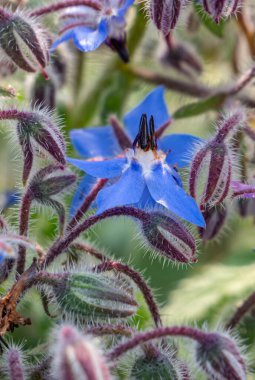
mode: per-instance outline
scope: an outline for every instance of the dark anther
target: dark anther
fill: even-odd
[[[151,116],[149,125],[150,133],[150,147],[152,150],[157,149],[157,141],[155,133],[155,125],[153,116]]]
[[[157,142],[155,132],[154,119],[152,115],[148,126],[147,114],[142,114],[140,121],[139,131],[134,141],[133,145],[134,149],[137,146],[144,150],[144,151],[148,151],[149,149],[153,150],[157,149]]]
[[[140,121],[138,143],[138,144],[142,150],[148,150],[149,146],[149,133],[148,126],[147,115],[145,114],[143,114]]]

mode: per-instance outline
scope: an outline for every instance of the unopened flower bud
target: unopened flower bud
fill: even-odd
[[[203,210],[208,205],[213,206],[223,202],[226,197],[231,193],[231,182],[235,174],[234,172],[237,165],[237,158],[232,147],[232,138],[235,132],[243,125],[244,119],[243,113],[238,111],[233,113],[219,122],[215,137],[207,142],[202,143],[195,154],[191,166],[190,173],[189,188],[191,196],[197,200],[200,204],[200,206]]]
[[[0,77],[3,78],[12,74],[17,70],[17,68],[12,62],[8,61],[0,61]]]
[[[196,354],[196,358],[197,362],[202,369],[206,372],[210,379],[227,380],[231,379],[236,380],[246,380],[246,367],[244,359],[240,352],[240,351],[234,340],[229,336],[218,333],[208,333],[206,338],[201,342],[197,343]]]
[[[142,223],[142,234],[151,247],[157,252],[173,262],[186,263],[196,262],[196,244],[192,235],[181,222],[176,220],[161,212],[150,212],[148,216],[147,220]]]
[[[30,182],[28,186],[28,193],[31,201],[35,201],[40,204],[48,206],[54,209],[58,213],[59,217],[60,226],[62,229],[64,224],[65,218],[65,208],[55,197],[67,190],[70,186],[74,184],[76,180],[76,176],[71,173],[63,173],[63,167],[51,165],[44,168],[34,175]]]
[[[135,380],[158,380],[162,379],[167,380],[182,380],[181,372],[181,368],[179,368],[179,363],[168,355],[164,353],[158,352],[158,355],[155,355],[155,357],[147,357],[144,355],[136,359],[131,371],[130,379]]]
[[[51,61],[49,67],[48,66],[49,79],[47,79],[40,73],[36,76],[33,84],[31,90],[31,105],[37,107],[52,110],[55,108],[56,98],[56,93],[58,89],[60,89],[65,82],[66,78],[66,66],[61,57],[56,51],[51,57]]]
[[[255,218],[255,199],[251,199],[251,198],[249,199],[238,199],[238,206],[237,210],[242,218],[245,218],[250,216],[254,218]]]
[[[18,12],[12,13],[3,8],[0,8],[0,40],[1,58],[16,65],[18,67],[28,72],[35,72],[39,69],[46,75],[44,70],[48,63],[48,45],[46,36],[42,31],[33,18],[29,18],[23,14]]]
[[[202,71],[202,66],[200,60],[197,55],[184,45],[180,43],[176,42],[172,39],[170,44],[169,44],[160,58],[163,65],[172,67],[176,70],[185,75],[190,76],[194,73],[195,74],[200,74]]]
[[[46,108],[52,111],[55,107],[56,92],[56,88],[53,81],[50,79],[46,80],[43,75],[39,74],[38,74],[35,79],[32,89],[31,94],[31,105],[33,106],[37,106],[40,108]]]
[[[170,32],[175,27],[179,17],[181,9],[184,5],[186,1],[182,0],[150,0],[150,15],[152,20],[158,29],[162,32],[164,36],[167,36]]]
[[[54,118],[52,114],[50,114],[44,109],[36,110],[28,112],[22,112],[15,109],[0,110],[0,120],[13,120],[17,121],[17,133],[20,145],[22,149],[24,158],[23,177],[23,183],[25,184],[30,173],[33,163],[34,155],[41,156],[43,152],[45,158],[48,155],[60,164],[65,165],[66,161],[65,154],[65,142],[60,130],[58,123]]]
[[[61,309],[68,314],[82,320],[90,320],[92,316],[99,319],[120,318],[125,318],[131,316],[136,312],[137,304],[134,299],[132,290],[127,283],[124,284],[122,278],[114,277],[108,277],[102,274],[92,273],[75,273],[68,275],[60,282],[53,286],[53,291],[59,304]]]
[[[8,375],[8,379],[13,380],[24,380],[26,379],[25,368],[23,363],[24,359],[23,358],[23,354],[19,348],[14,346],[9,348],[4,352],[4,357],[3,364],[4,362],[5,371]]]
[[[220,232],[221,232],[227,218],[227,208],[221,205],[214,207],[207,207],[203,212],[203,216],[205,220],[206,224],[206,228],[204,229],[199,228],[199,234],[201,238],[204,242],[213,240],[214,238],[218,236]]]
[[[214,20],[217,24],[223,18],[229,17],[230,15],[235,13],[238,9],[240,6],[242,1],[240,0],[202,0],[202,4],[204,8],[204,9]]]
[[[86,337],[73,326],[65,325],[60,327],[59,331],[55,337],[56,338],[52,348],[52,355],[53,359],[52,366],[52,371],[54,378],[58,378],[64,380],[80,380],[84,379],[93,380],[110,380],[111,378],[110,372],[106,365],[104,359],[92,341]]]

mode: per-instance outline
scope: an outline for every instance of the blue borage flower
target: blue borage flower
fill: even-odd
[[[16,253],[10,244],[6,242],[0,240],[0,266],[5,260],[9,259],[13,259],[16,258]]]
[[[77,48],[82,51],[85,52],[96,50],[101,44],[105,43],[114,50],[116,50],[124,61],[128,61],[128,55],[125,44],[126,36],[125,30],[126,22],[125,18],[128,8],[134,3],[134,0],[102,0],[102,7],[100,11],[93,10],[87,6],[73,7],[66,11],[62,17],[64,23],[61,37],[55,41],[51,50],[55,50],[57,46],[66,41],[72,40]]]
[[[185,134],[173,134],[158,139],[158,135],[163,131],[170,119],[164,99],[164,87],[159,87],[153,91],[133,110],[124,117],[125,130],[121,140],[114,131],[112,126],[73,130],[70,135],[74,146],[83,157],[90,158],[89,160],[69,159],[70,163],[89,174],[81,182],[72,204],[72,213],[73,215],[93,182],[93,178],[108,178],[115,182],[100,191],[97,198],[98,213],[115,206],[128,205],[144,208],[152,208],[158,205],[169,210],[179,217],[204,228],[204,220],[193,198],[186,194],[182,187],[182,182],[177,169],[186,166],[192,158],[192,148],[201,141],[198,137]],[[124,151],[121,144],[124,140],[129,145]],[[148,111],[151,116],[149,122],[147,116]],[[140,126],[138,131],[139,121]]]

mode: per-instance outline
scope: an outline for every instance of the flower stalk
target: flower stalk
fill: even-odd
[[[50,5],[33,10],[30,14],[32,16],[37,16],[35,17],[43,16],[50,13],[57,12],[70,7],[79,6],[87,6],[99,11],[101,10],[101,6],[100,1],[96,0],[66,0],[64,1],[60,1],[54,4],[50,4]]]
[[[45,259],[42,265],[48,266],[57,257],[73,243],[75,239],[79,237],[80,234],[86,231],[93,226],[103,220],[111,217],[120,216],[127,216],[132,217],[140,221],[147,220],[147,213],[141,210],[130,207],[114,207],[116,208],[109,209],[98,215],[91,216],[83,222],[71,230],[67,235],[60,239],[56,241],[53,245],[49,250]]]
[[[122,273],[132,279],[142,293],[145,300],[150,311],[156,327],[162,326],[162,323],[159,310],[156,302],[154,298],[151,290],[146,283],[142,277],[139,273],[128,266],[119,262],[112,261],[108,260],[108,261],[102,263],[95,267],[94,271],[98,273],[108,271],[114,270],[118,272]]]

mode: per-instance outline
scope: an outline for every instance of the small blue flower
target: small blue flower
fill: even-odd
[[[0,239],[0,266],[5,260],[14,259],[15,259],[17,255],[12,246],[8,242],[2,241]]]
[[[89,187],[88,183],[93,178],[108,178],[115,182],[111,185],[104,188],[99,192],[97,199],[98,212],[102,212],[109,208],[124,205],[131,205],[139,207],[153,207],[157,204],[169,210],[179,217],[204,228],[204,220],[194,199],[187,195],[183,189],[181,179],[176,167],[183,168],[192,158],[192,149],[201,140],[194,136],[183,134],[174,134],[157,139],[170,119],[164,99],[164,87],[159,87],[146,97],[142,103],[123,118],[126,129],[125,139],[115,134],[112,126],[75,130],[71,132],[71,139],[76,149],[83,156],[91,160],[69,159],[69,162],[89,174],[82,181],[72,203],[72,213],[74,213]],[[130,145],[123,151],[122,141]],[[146,112],[153,115],[148,123]],[[138,133],[139,121],[140,128]]]
[[[19,199],[19,194],[17,190],[8,190],[4,192],[1,192],[0,195],[0,210],[2,211],[7,209],[18,203]]]
[[[81,51],[86,52],[96,50],[101,44],[105,43],[120,54],[121,57],[124,61],[128,61],[128,57],[125,45],[126,34],[125,33],[126,20],[125,19],[126,13],[129,8],[134,2],[134,0],[102,0],[102,7],[100,11],[96,11],[84,6],[80,7],[73,7],[65,13],[63,33],[60,38],[56,40],[52,46],[52,50],[55,50],[58,45],[72,39],[76,47]]]

